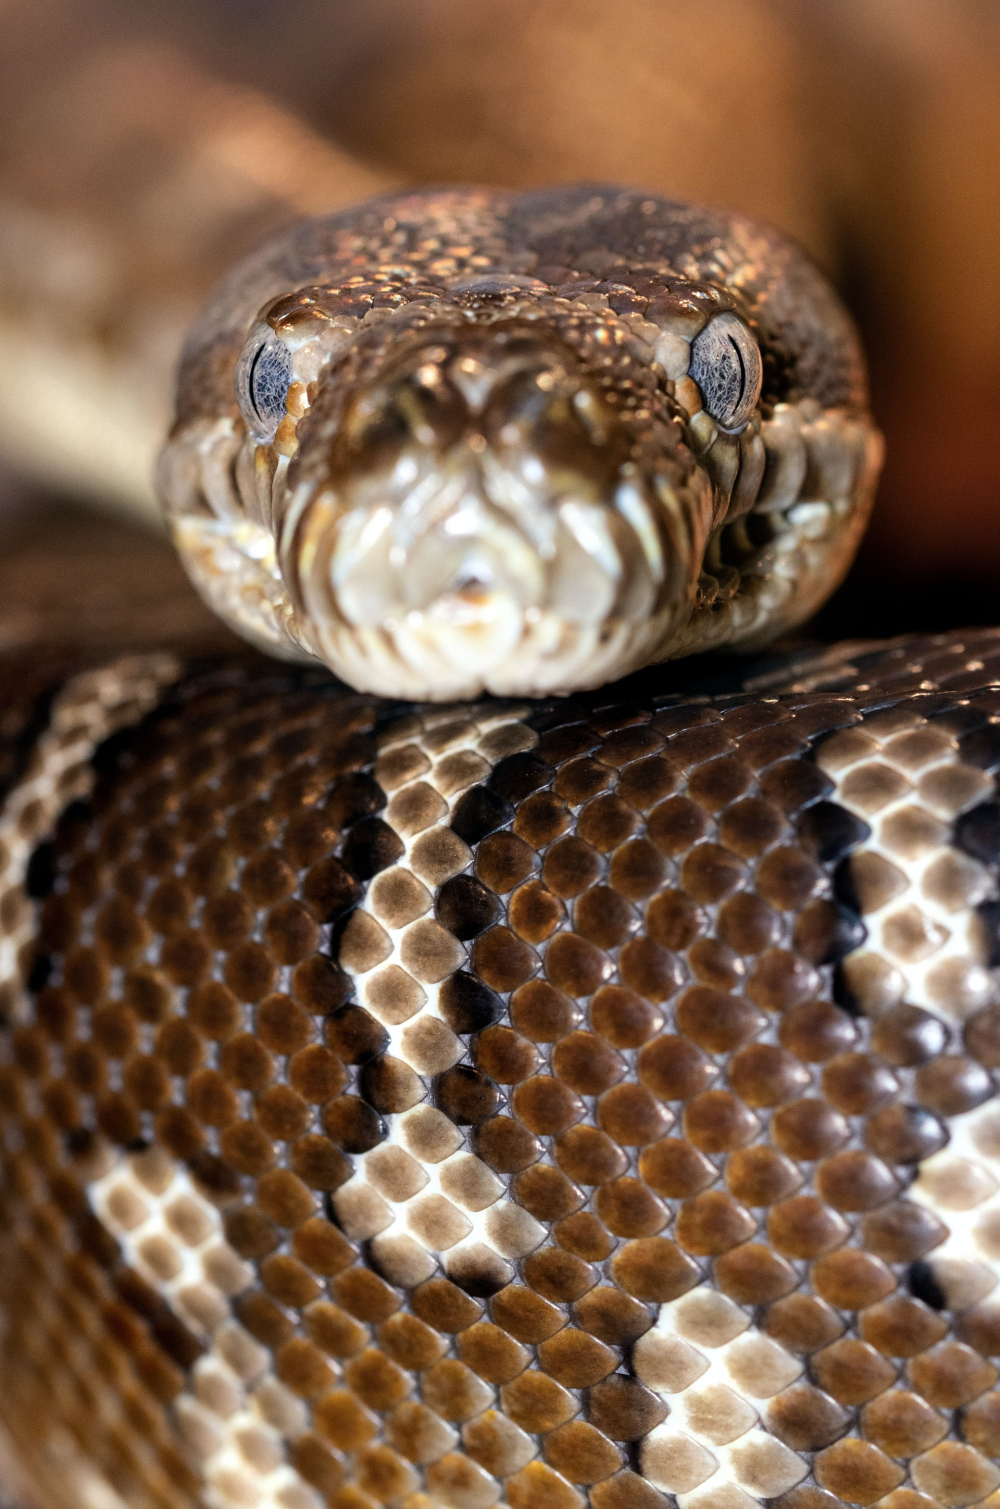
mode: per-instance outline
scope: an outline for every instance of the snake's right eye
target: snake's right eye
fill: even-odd
[[[285,415],[287,394],[292,372],[291,354],[280,339],[269,327],[257,325],[245,344],[238,361],[236,375],[236,395],[242,415],[255,438],[263,444],[272,440],[279,424]]]

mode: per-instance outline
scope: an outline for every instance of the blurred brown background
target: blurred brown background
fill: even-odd
[[[180,156],[196,152],[200,100],[216,81],[255,89],[345,154],[315,172],[315,195],[323,203],[325,173],[359,159],[357,182],[474,180],[519,185],[585,178],[614,179],[761,214],[800,239],[829,271],[861,324],[870,359],[875,412],[887,436],[888,459],[874,522],[853,575],[816,626],[824,636],[946,627],[994,620],[1000,583],[1000,295],[1000,7],[988,0],[354,0],[0,0],[0,240],[23,237],[16,213],[3,232],[3,197],[53,210],[62,194],[92,235],[130,247],[131,264],[105,292],[99,325],[117,305],[144,298],[143,268],[167,247],[171,288],[185,279],[191,188],[172,200]],[[47,471],[9,429],[8,463],[0,462],[0,638],[25,643],[57,601],[65,614],[81,581],[105,580],[110,559],[119,601],[141,640],[184,613],[185,590],[164,546],[137,525],[68,511],[74,464]],[[153,43],[185,82],[161,101],[160,135],[134,161],[116,138],[100,171],[76,155],[118,107],[113,61]],[[0,320],[13,326],[33,290],[31,278],[4,274],[0,255]],[[257,221],[287,217],[279,196],[212,242],[212,256],[231,253]],[[56,329],[74,276],[71,268],[40,282]],[[34,376],[18,400],[32,410],[50,399]],[[0,332],[0,354],[10,386],[20,368]],[[100,503],[100,468],[85,490]]]

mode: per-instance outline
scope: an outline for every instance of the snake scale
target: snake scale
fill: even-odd
[[[797,251],[752,223],[612,188],[516,196],[452,190],[404,192],[281,236],[227,282],[189,340],[160,485],[187,568],[213,607],[284,666],[255,652],[197,663],[163,652],[2,670],[7,748],[0,832],[0,1309],[0,1407],[26,1504],[83,1509],[665,1509],[995,1506],[1000,1458],[1000,980],[1000,631],[669,667],[648,662],[732,644],[752,649],[805,618],[845,570],[871,500],[879,457],[856,339],[831,292]]]

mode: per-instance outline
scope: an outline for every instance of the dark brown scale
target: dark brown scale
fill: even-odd
[[[663,749],[665,741],[658,732],[649,725],[641,726],[633,726],[608,732],[595,752],[595,758],[603,764],[620,770],[636,761]],[[593,727],[600,727],[600,720],[595,718]]]
[[[586,1388],[599,1382],[615,1369],[619,1359],[617,1353],[595,1338],[572,1327],[567,1327],[539,1346],[538,1359],[543,1370],[553,1379],[565,1387],[575,1389]]]
[[[545,885],[556,895],[569,898],[578,895],[594,883],[600,872],[600,860],[595,850],[580,838],[570,837],[556,843],[546,854],[542,870]]]
[[[503,1174],[519,1173],[539,1160],[542,1150],[541,1144],[526,1128],[509,1116],[498,1116],[479,1125],[476,1129],[472,1144],[474,1150],[490,1167]]]
[[[333,1101],[324,1111],[323,1126],[328,1136],[347,1153],[364,1152],[377,1145],[385,1136],[384,1124],[373,1108],[355,1096],[342,1096]],[[275,1105],[267,1119],[276,1129],[274,1135],[280,1135],[280,1128],[297,1125],[294,1103],[288,1103],[286,1108]]]
[[[984,1355],[993,1357],[1000,1356],[1000,1329],[995,1308],[987,1303],[964,1312],[957,1327],[957,1336]]]
[[[240,944],[228,955],[224,970],[224,980],[240,1001],[258,1002],[273,989],[276,982],[276,962],[263,945],[251,941]],[[193,947],[183,955],[183,969],[186,974],[196,973],[196,979],[201,977],[207,967],[207,960],[203,965],[200,953]]]
[[[747,1105],[755,1108],[777,1106],[801,1093],[809,1085],[809,1072],[797,1058],[778,1046],[767,1044],[752,1044],[733,1055],[729,1067],[729,1079],[734,1090]]]
[[[427,1325],[447,1334],[460,1332],[478,1320],[483,1312],[481,1306],[448,1281],[443,1279],[433,1279],[414,1290],[410,1301],[415,1312]]]
[[[613,1239],[596,1214],[588,1212],[580,1212],[559,1222],[552,1232],[560,1246],[589,1262],[600,1262],[607,1258],[615,1245]]]
[[[651,1327],[652,1319],[647,1309],[623,1293],[615,1286],[604,1285],[591,1290],[573,1308],[574,1321],[583,1329],[610,1345],[621,1346],[631,1345]]]
[[[533,980],[522,986],[511,998],[510,1009],[512,1025],[534,1042],[544,1043],[557,1041],[581,1023],[583,1014],[576,1002],[543,980]]]
[[[539,849],[559,838],[571,825],[570,815],[565,803],[552,794],[542,792],[527,798],[519,807],[513,823],[514,834],[535,849]]]
[[[859,1493],[886,1495],[902,1481],[903,1469],[876,1447],[868,1443],[852,1439],[834,1444],[821,1454],[817,1463],[817,1480],[835,1495],[856,1500]]]
[[[459,971],[446,978],[439,990],[439,1004],[443,1017],[456,1033],[473,1033],[486,1027],[498,1018],[502,1010],[500,999],[476,977],[463,971]]]
[[[888,1162],[901,1164],[916,1163],[938,1151],[947,1144],[948,1136],[947,1129],[941,1121],[923,1108],[895,1103],[881,1109],[868,1118],[865,1127],[865,1142],[870,1149]]]
[[[574,929],[582,936],[603,949],[611,949],[619,946],[638,928],[640,919],[634,910],[614,890],[604,886],[594,886],[577,900],[573,909]]]
[[[596,797],[584,806],[577,819],[578,832],[581,838],[605,855],[620,846],[635,833],[640,824],[639,814],[617,795],[605,795]]]
[[[864,1247],[889,1262],[912,1262],[918,1260],[945,1240],[948,1228],[931,1212],[911,1201],[900,1200],[881,1207],[863,1218],[860,1228]]]
[[[685,1251],[696,1256],[711,1256],[727,1252],[754,1233],[757,1223],[747,1209],[738,1201],[722,1191],[708,1191],[688,1198],[682,1205],[674,1228],[677,1240]]]
[[[645,1435],[666,1416],[667,1410],[664,1403],[634,1379],[617,1376],[590,1389],[586,1407],[588,1418],[593,1425],[611,1439],[629,1441],[637,1439]]]
[[[554,1431],[545,1439],[546,1461],[572,1483],[584,1485],[600,1483],[618,1471],[623,1464],[623,1456],[601,1432],[581,1421],[573,1421]]]
[[[275,1065],[272,1057],[257,1035],[247,1033],[231,1038],[223,1047],[219,1058],[220,1068],[226,1080],[237,1089],[258,1092],[263,1090],[275,1075]],[[188,1105],[194,1106],[192,1083],[189,1079],[188,1086]],[[210,1075],[213,1071],[201,1071],[203,1075]]]
[[[709,1052],[720,1054],[739,1047],[758,1033],[764,1025],[764,1016],[743,998],[701,986],[686,991],[676,1004],[675,1013],[677,1023],[686,1036]]]
[[[749,1242],[735,1247],[716,1259],[714,1266],[714,1281],[723,1292],[738,1303],[758,1305],[777,1300],[795,1288],[798,1280],[793,1267],[765,1244]]]
[[[882,1393],[896,1379],[896,1370],[890,1362],[866,1343],[852,1338],[835,1341],[812,1358],[812,1370],[819,1385],[841,1403],[848,1406],[864,1403]]]
[[[647,821],[647,830],[650,838],[663,854],[671,858],[681,855],[707,831],[708,819],[703,811],[686,797],[676,796],[667,799],[654,808]]]
[[[686,1139],[701,1151],[710,1154],[728,1152],[741,1147],[755,1136],[759,1129],[759,1119],[736,1097],[725,1090],[708,1090],[688,1101],[683,1111],[683,1126]]]
[[[919,1067],[914,1078],[914,1094],[920,1104],[942,1116],[952,1116],[971,1110],[991,1096],[995,1088],[989,1073],[976,1061],[961,1055],[942,1055]]]
[[[584,757],[569,762],[560,768],[553,785],[556,794],[573,806],[580,805],[608,788],[613,782],[613,774],[606,766],[590,758]]]
[[[384,1027],[364,1009],[351,1004],[329,1017],[324,1026],[325,1040],[343,1062],[348,1064],[363,1063],[382,1054],[388,1046],[388,1035]]]
[[[565,913],[565,909],[561,901],[541,884],[530,882],[517,890],[511,899],[509,910],[511,926],[521,939],[531,944],[543,943],[558,927]]]
[[[679,777],[678,768],[671,760],[658,754],[637,761],[625,767],[618,778],[618,789],[622,798],[638,811],[647,811],[675,790]]]
[[[764,1318],[764,1328],[769,1336],[793,1352],[813,1353],[837,1338],[844,1329],[843,1322],[829,1306],[813,1296],[802,1293],[793,1293],[769,1305]]]
[[[780,1253],[791,1258],[808,1259],[818,1257],[840,1245],[848,1235],[848,1225],[840,1215],[812,1195],[795,1195],[772,1208],[767,1227],[770,1240]]]
[[[478,878],[499,895],[506,894],[530,876],[538,867],[539,861],[534,849],[510,832],[504,831],[485,839],[477,848],[475,867]]]
[[[937,1018],[917,1007],[901,1004],[883,1013],[873,1025],[871,1035],[872,1048],[895,1067],[913,1067],[938,1056],[947,1042],[947,1031]],[[967,1039],[972,1024],[966,1030]]]
[[[696,901],[704,903],[717,903],[742,887],[746,877],[745,867],[733,852],[722,845],[710,842],[695,844],[680,865],[680,879],[683,886]]]
[[[477,1124],[488,1120],[496,1109],[498,1097],[495,1087],[486,1075],[466,1067],[457,1067],[448,1071],[438,1079],[436,1089],[437,1103],[448,1117],[460,1125]]]
[[[539,1220],[545,1222],[555,1222],[571,1214],[584,1203],[584,1192],[557,1169],[547,1165],[537,1165],[524,1171],[513,1181],[512,1191],[517,1202]]]
[[[743,795],[754,778],[750,768],[740,760],[732,756],[723,756],[705,762],[694,769],[688,779],[687,788],[688,796],[708,812],[717,812]]]
[[[477,1040],[475,1052],[476,1065],[487,1077],[500,1084],[515,1084],[529,1077],[539,1066],[539,1055],[530,1042],[519,1034],[506,1027],[497,1026],[486,1029]]]
[[[563,1303],[577,1299],[589,1290],[597,1281],[598,1274],[589,1264],[572,1253],[553,1248],[548,1248],[531,1255],[525,1262],[524,1275],[526,1281],[536,1293],[553,1303]]]
[[[506,927],[498,926],[483,934],[475,943],[472,955],[473,970],[492,991],[507,992],[514,990],[538,970],[538,957],[530,947]]]
[[[844,1433],[850,1422],[849,1413],[827,1395],[807,1385],[801,1385],[785,1391],[768,1406],[766,1419],[770,1429],[787,1445],[797,1450],[814,1451],[828,1445]],[[806,1489],[805,1493],[818,1493],[818,1491]]]
[[[668,890],[655,897],[646,910],[646,926],[651,937],[666,948],[676,952],[681,952],[689,948],[694,941],[702,936],[708,927],[708,917],[705,911],[682,891]]]
[[[626,1049],[638,1047],[651,1038],[662,1027],[663,1017],[652,1005],[634,992],[612,985],[601,988],[593,998],[589,1009],[592,1027],[617,1048]]]
[[[644,1181],[658,1193],[673,1199],[681,1199],[699,1192],[715,1182],[718,1177],[717,1168],[684,1138],[672,1137],[655,1143],[643,1150],[640,1158],[639,1169]]]
[[[822,1083],[823,1091],[830,1102],[845,1114],[856,1115],[872,1111],[891,1099],[898,1087],[897,1077],[872,1055],[857,1052],[843,1054],[829,1061],[823,1070]]]
[[[552,1051],[552,1067],[558,1079],[583,1096],[599,1095],[622,1078],[626,1071],[625,1062],[601,1038],[589,1032],[577,1031],[563,1038]]]
[[[850,1132],[849,1124],[823,1100],[809,1097],[782,1106],[773,1116],[771,1126],[774,1139],[782,1150],[795,1159],[814,1160],[832,1152],[848,1139]]]
[[[947,1334],[948,1323],[946,1318],[911,1296],[897,1294],[867,1309],[859,1321],[862,1338],[887,1356],[903,1357],[914,1356],[933,1346]]]
[[[470,876],[463,875],[451,878],[439,889],[435,903],[435,914],[439,922],[458,939],[467,942],[499,920],[502,915],[502,908],[495,895],[483,884]]]
[[[722,814],[719,821],[719,835],[728,848],[745,858],[752,858],[761,854],[782,835],[784,824],[781,816],[775,807],[759,797],[750,797],[734,803]]]
[[[739,986],[746,972],[745,964],[737,953],[716,939],[706,938],[700,940],[689,950],[687,963],[694,975],[701,983],[720,990],[729,990]]]
[[[597,1110],[599,1124],[619,1147],[640,1146],[654,1142],[670,1127],[672,1118],[662,1105],[644,1086],[630,1083],[614,1086],[601,1096]],[[614,1078],[620,1078],[624,1071],[616,1062]]]
[[[896,1278],[889,1268],[877,1258],[853,1248],[843,1247],[818,1259],[812,1266],[810,1276],[813,1287],[820,1297],[841,1310],[863,1310],[892,1292],[896,1286]]]
[[[848,1014],[828,1002],[816,1001],[792,1007],[783,1015],[779,1029],[780,1042],[804,1063],[821,1063],[850,1048],[858,1038],[857,1030]]]
[[[231,991],[219,982],[211,981],[197,988],[188,996],[188,1017],[197,1030],[210,1039],[224,1040],[234,1035],[244,1020],[244,1011]]]
[[[894,1195],[897,1189],[897,1182],[890,1170],[882,1161],[871,1154],[859,1151],[846,1151],[835,1154],[821,1163],[815,1173],[816,1188],[821,1197],[836,1210],[849,1211],[868,1210],[884,1203]]]
[[[608,980],[613,970],[612,962],[606,953],[588,940],[573,933],[564,932],[555,937],[548,946],[545,958],[545,972],[552,984],[570,996],[583,997],[591,995]]]
[[[638,838],[623,844],[612,853],[608,876],[611,886],[621,895],[632,901],[640,901],[653,894],[663,883],[666,873],[666,864],[661,852],[646,838]]]
[[[734,1151],[726,1162],[726,1182],[731,1194],[749,1206],[768,1206],[790,1194],[802,1184],[803,1178],[796,1164],[766,1144]],[[685,1128],[688,1123],[686,1113]]]
[[[396,1114],[409,1109],[423,1099],[426,1091],[420,1077],[403,1061],[388,1054],[363,1065],[358,1081],[361,1094],[380,1115]],[[461,1115],[474,1103],[479,1104],[474,1096],[462,1099],[460,1091],[455,1104]],[[479,1119],[484,1119],[488,1112],[484,1110]],[[490,1085],[490,1090],[495,1097],[495,1092]],[[467,1071],[474,1076],[474,1071]]]
[[[595,1208],[600,1219],[609,1231],[621,1237],[642,1237],[656,1235],[668,1221],[668,1212],[662,1202],[639,1180],[623,1177],[601,1185],[595,1195]]]
[[[800,911],[825,882],[822,870],[796,847],[780,846],[771,850],[759,864],[756,871],[756,888],[764,900],[781,912]]]
[[[258,905],[267,905],[278,901],[295,887],[296,874],[276,851],[265,849],[248,860],[241,877],[241,886],[251,901]],[[317,909],[324,905],[327,897],[335,895],[329,879],[343,877],[342,888],[345,899],[351,895],[350,881],[337,861],[309,873],[305,883],[304,892],[315,896]]]
[[[942,1343],[912,1359],[907,1367],[908,1377],[915,1390],[930,1404],[938,1408],[952,1409],[968,1403],[996,1384],[998,1373],[994,1366],[963,1343],[952,1341]]]

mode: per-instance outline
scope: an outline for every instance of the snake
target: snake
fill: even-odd
[[[2,665],[5,742],[0,841],[0,1407],[15,1503],[46,1509],[826,1509],[991,1506],[1000,1484],[1000,883],[1000,630],[770,650],[843,576],[871,505],[880,456],[857,337],[828,284],[778,233],[744,219],[616,187],[588,185],[521,194],[473,189],[401,190],[280,233],[225,280],[188,338],[157,488],[194,585],[251,647],[197,658],[172,648]]]

